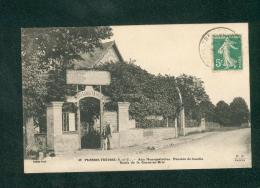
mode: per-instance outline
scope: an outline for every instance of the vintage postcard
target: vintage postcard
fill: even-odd
[[[227,23],[225,24],[186,24],[79,27],[21,28],[21,44],[23,95],[24,173],[76,172],[154,170],[236,168],[252,168],[251,149],[249,63],[248,23]]]

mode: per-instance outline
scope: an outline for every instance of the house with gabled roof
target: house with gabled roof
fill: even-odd
[[[94,49],[94,51],[89,53],[81,54],[82,58],[82,60],[78,60],[73,62],[74,64],[74,69],[81,69],[88,68],[92,68],[96,66],[100,65],[104,63],[111,63],[122,62],[123,60],[123,58],[119,51],[115,41],[110,41],[108,42],[102,43],[102,46],[103,47]]]
[[[95,68],[94,67],[108,62],[111,63],[121,62],[124,61],[122,56],[117,46],[115,41],[108,41],[110,42],[106,42],[102,43],[100,48],[95,48],[93,52],[92,52],[81,54],[82,58],[82,60],[78,60],[73,62],[74,66],[74,69]],[[24,128],[25,131],[26,129],[26,136],[25,140],[28,140],[28,145],[33,145],[34,143],[34,135],[39,133],[39,129],[35,130],[34,123],[32,118],[29,118],[29,120]],[[44,72],[42,76],[46,78],[47,80],[48,75],[49,74]]]

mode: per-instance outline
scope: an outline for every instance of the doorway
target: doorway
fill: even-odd
[[[88,97],[80,100],[79,104],[80,110],[80,118],[81,138],[81,148],[84,149],[95,149],[100,148],[100,100],[93,97]]]

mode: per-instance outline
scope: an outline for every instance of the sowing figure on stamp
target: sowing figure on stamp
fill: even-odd
[[[218,53],[223,55],[224,63],[223,65],[227,68],[235,66],[237,63],[237,61],[230,56],[230,48],[235,49],[239,49],[232,45],[236,43],[235,42],[228,39],[230,38],[227,37],[222,45],[218,50]]]

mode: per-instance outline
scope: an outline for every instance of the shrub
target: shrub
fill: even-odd
[[[36,159],[39,157],[39,148],[35,145],[31,145],[33,146],[28,146],[26,149],[26,156],[27,158]]]

